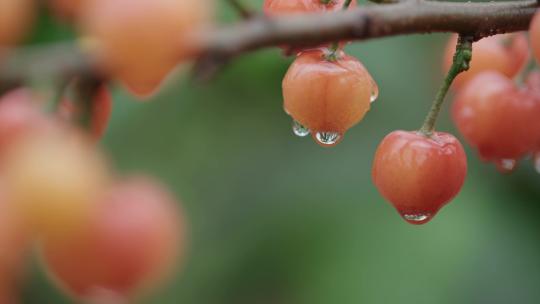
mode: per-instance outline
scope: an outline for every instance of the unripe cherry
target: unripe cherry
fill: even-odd
[[[420,132],[394,131],[385,137],[377,149],[373,163],[372,176],[374,183],[382,196],[392,203],[402,217],[411,224],[423,224],[431,220],[440,209],[457,195],[463,185],[467,171],[467,165],[466,156],[462,146],[458,140],[450,134],[442,132],[435,132],[428,137]]]
[[[97,91],[92,102],[90,112],[90,134],[93,140],[99,140],[104,134],[110,119],[112,108],[112,100],[110,92],[106,85],[102,85]],[[80,105],[75,104],[72,100],[64,99],[60,105],[59,113],[62,118],[68,121],[75,121],[82,114],[81,112]]]
[[[20,140],[6,152],[3,169],[14,205],[25,221],[31,228],[33,233],[40,237],[62,237],[76,230],[83,225],[94,207],[94,201],[108,185],[109,178],[107,164],[103,157],[85,137],[77,132],[59,127],[55,129],[34,133]]]
[[[12,46],[22,40],[27,32],[29,31],[32,25],[35,13],[35,4],[34,0],[0,0],[0,47]]]
[[[61,287],[78,299],[92,300],[96,303],[104,297],[113,297],[119,299],[128,299],[145,288],[151,287],[159,282],[171,271],[184,245],[184,222],[176,202],[170,193],[158,183],[147,178],[135,177],[114,185],[98,202],[98,209],[87,226],[67,239],[44,239],[41,248],[44,263],[49,273]]]
[[[453,105],[452,114],[455,124],[470,145],[477,149],[483,160],[496,162],[503,171],[510,171],[515,165],[515,160],[534,150],[540,140],[540,95],[534,93],[528,88],[518,88],[508,77],[496,72],[490,71],[477,74],[460,92],[456,97]]]
[[[87,3],[81,13],[82,28],[92,45],[91,49],[95,52],[105,69],[125,83],[138,95],[145,96],[152,94],[170,71],[181,61],[197,53],[197,34],[210,23],[212,9],[211,0],[185,0],[181,1],[169,0],[114,0],[94,0]]]
[[[295,132],[300,136],[307,135],[310,130],[315,140],[322,146],[331,146],[337,144],[347,130],[359,122],[370,108],[370,104],[377,97],[378,91],[377,86],[367,70],[356,58],[346,55],[342,52],[338,52],[335,58],[329,59],[325,50],[312,50],[301,53],[292,64],[285,76],[282,84],[285,111],[296,121]],[[304,127],[305,132],[299,133],[299,125]]]
[[[540,13],[536,13],[532,20],[530,24],[529,33],[530,40],[533,53],[534,56],[538,63],[539,61],[540,63]]]
[[[529,49],[526,35],[522,33],[498,35],[482,39],[473,44],[473,54],[469,70],[462,73],[454,80],[453,87],[459,89],[481,72],[491,70],[499,72],[511,78],[518,74],[520,70],[524,67],[529,57]],[[451,66],[458,35],[453,35],[447,44],[444,61],[444,69],[448,70]]]

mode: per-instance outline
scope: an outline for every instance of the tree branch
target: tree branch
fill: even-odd
[[[431,2],[420,0],[411,0],[394,4],[363,6],[343,12],[328,13],[320,15],[304,15],[269,18],[262,16],[242,21],[230,26],[221,27],[211,32],[202,34],[198,43],[203,53],[197,58],[199,67],[219,65],[238,55],[266,47],[288,44],[293,45],[311,45],[339,40],[360,40],[415,33],[454,32],[470,36],[476,40],[495,34],[527,30],[531,19],[538,6],[537,1],[531,0],[504,2],[476,3]],[[0,83],[9,83],[15,79],[28,77],[32,73],[41,73],[62,74],[66,72],[91,70],[92,61],[73,45],[53,45],[29,50],[15,51],[13,56],[9,56],[0,66]]]

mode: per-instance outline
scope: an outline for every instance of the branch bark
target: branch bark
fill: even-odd
[[[199,43],[203,52],[197,59],[199,67],[219,65],[238,55],[266,47],[282,45],[311,45],[339,40],[363,40],[391,36],[417,33],[454,32],[470,36],[476,40],[495,34],[527,30],[531,19],[539,5],[536,0],[528,0],[505,2],[475,3],[434,2],[421,0],[411,0],[394,4],[363,6],[343,12],[328,13],[320,15],[307,15],[270,18],[262,16],[249,19],[202,34]],[[0,83],[27,77],[32,73],[62,74],[66,72],[91,70],[92,61],[73,45],[53,45],[30,50],[16,51],[0,64]]]

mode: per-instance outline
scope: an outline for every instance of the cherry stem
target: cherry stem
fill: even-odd
[[[79,123],[83,128],[88,129],[90,128],[92,115],[92,104],[95,97],[101,85],[103,85],[103,79],[93,75],[87,75],[83,76],[75,80],[75,102],[79,104],[81,111],[78,118]]]
[[[441,110],[442,105],[450,87],[455,78],[462,72],[469,70],[469,65],[472,58],[472,46],[473,38],[469,36],[464,36],[460,35],[456,46],[456,50],[453,57],[453,62],[441,86],[420,130],[424,135],[429,136],[433,133],[436,121]]]
[[[330,48],[331,53],[335,55],[339,47],[339,41],[335,41],[337,42],[333,42]],[[348,9],[352,1],[353,0],[345,0],[343,6],[342,5],[342,10],[344,11]],[[335,57],[337,56],[332,56]]]

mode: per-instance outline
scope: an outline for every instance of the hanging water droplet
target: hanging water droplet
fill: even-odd
[[[293,132],[295,135],[300,137],[304,137],[310,134],[310,130],[299,123],[298,121],[294,120],[293,121],[292,126]]]
[[[317,132],[315,136],[316,141],[323,146],[331,146],[337,144],[340,140],[342,136],[341,133],[337,132]]]
[[[403,220],[404,219],[408,222],[415,225],[427,223],[431,218],[431,214],[427,213],[404,213],[403,215],[402,213]]]
[[[514,159],[500,159],[502,160],[498,160],[496,164],[497,169],[502,173],[506,174],[510,173],[515,169],[517,165],[517,161]]]
[[[377,100],[379,93],[379,89],[377,85],[374,81],[375,80],[371,80],[372,84],[372,86],[370,98],[370,102],[372,103]]]
[[[533,159],[535,171],[538,173],[540,173],[540,152],[538,152],[534,154]]]

